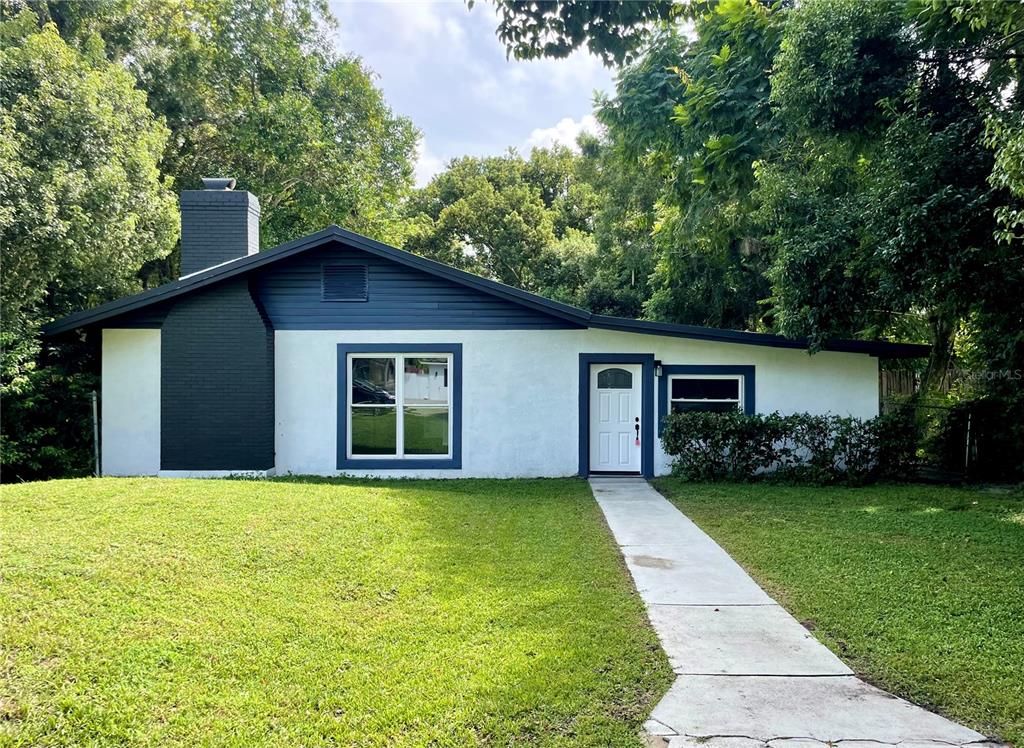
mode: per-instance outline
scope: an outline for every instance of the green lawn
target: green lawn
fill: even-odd
[[[101,479],[3,486],[0,507],[0,745],[218,745],[386,746],[537,745],[638,746],[640,725],[672,676],[601,516],[583,481],[188,481]]]
[[[1024,494],[923,486],[881,486],[857,489],[829,488],[793,488],[764,485],[695,485],[662,478],[655,485],[723,546],[796,617],[813,627],[814,633],[866,679],[987,733],[1024,745]]]

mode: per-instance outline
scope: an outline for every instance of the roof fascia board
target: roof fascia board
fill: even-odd
[[[807,339],[793,339],[766,333],[746,332],[614,317],[603,315],[592,315],[590,326],[606,329],[692,339],[790,349],[808,350]],[[825,340],[823,351],[857,353],[886,358],[914,358],[928,356],[931,346],[920,344],[898,343],[881,341],[842,340]]]

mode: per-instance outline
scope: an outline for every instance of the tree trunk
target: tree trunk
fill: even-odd
[[[931,329],[932,347],[921,384],[921,393],[926,396],[934,393],[947,375],[952,356],[952,348],[954,339],[955,321],[934,312],[929,318],[929,324]]]

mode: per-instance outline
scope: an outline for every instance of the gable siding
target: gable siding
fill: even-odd
[[[562,329],[580,327],[566,321],[359,250],[336,244],[282,261],[259,273],[255,286],[257,295],[275,329]],[[368,300],[353,302],[321,301],[321,267],[326,264],[365,264],[368,269]]]

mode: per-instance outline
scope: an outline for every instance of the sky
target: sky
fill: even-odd
[[[525,156],[532,147],[563,143],[571,146],[581,131],[596,131],[597,125],[592,112],[594,91],[613,91],[613,74],[591,55],[580,51],[563,60],[506,61],[505,49],[496,36],[497,16],[491,3],[479,0],[470,11],[462,0],[331,0],[330,6],[339,24],[333,38],[339,52],[358,55],[373,73],[394,113],[409,117],[422,133],[415,173],[417,187],[424,185],[453,157],[499,155],[512,146]]]

